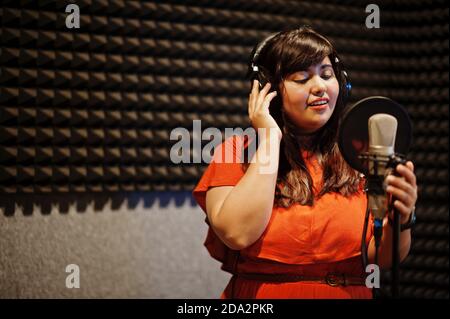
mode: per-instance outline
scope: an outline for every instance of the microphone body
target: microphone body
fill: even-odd
[[[394,149],[397,127],[397,122],[396,118],[388,114],[381,113],[370,116],[368,123],[369,142],[368,157],[368,204],[374,218],[375,223],[375,227],[382,227],[382,222],[388,211],[388,199],[385,189],[384,178],[393,171],[389,164],[391,160],[395,155]]]

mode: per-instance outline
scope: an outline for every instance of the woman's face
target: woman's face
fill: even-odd
[[[312,133],[324,126],[331,116],[334,110],[339,92],[339,84],[332,67],[329,57],[325,57],[320,63],[310,66],[307,70],[296,72],[287,76],[280,85],[280,89],[284,110],[293,124],[297,126],[299,133],[303,133],[307,134]]]

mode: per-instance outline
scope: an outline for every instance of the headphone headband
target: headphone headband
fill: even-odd
[[[261,51],[269,40],[270,40],[280,33],[281,32],[276,32],[278,33],[274,33],[268,36],[258,43],[254,49],[254,52],[251,61],[251,69],[256,72],[260,71],[257,63],[257,60]]]

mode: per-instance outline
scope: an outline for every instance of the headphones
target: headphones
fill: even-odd
[[[281,33],[283,31],[271,34],[258,43],[252,50],[250,62],[248,68],[248,74],[252,82],[254,79],[258,80],[260,89],[264,87],[271,80],[268,70],[262,66],[258,65],[258,59],[260,54],[262,50],[268,42]],[[350,95],[352,86],[347,72],[344,69],[337,54],[332,54],[334,57],[334,61],[333,65],[338,74],[337,73],[337,78],[340,79],[340,90],[344,104],[346,103]]]
[[[271,82],[269,76],[268,77],[269,72],[262,66],[258,66],[258,59],[261,51],[267,43],[269,41],[281,32],[277,32],[270,35],[257,44],[253,49],[251,54],[251,58],[249,68],[250,76],[252,83],[254,79],[258,80],[259,86],[261,90],[268,82]]]

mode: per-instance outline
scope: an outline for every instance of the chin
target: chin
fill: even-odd
[[[307,134],[312,134],[316,133],[322,129],[323,128],[324,128],[328,121],[327,119],[327,121],[319,123],[316,123],[316,125],[311,125],[309,129],[304,131],[306,135]]]

